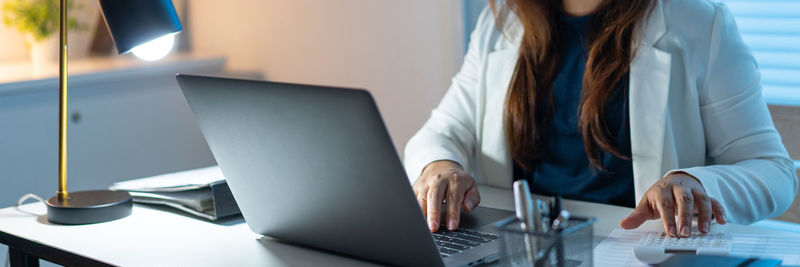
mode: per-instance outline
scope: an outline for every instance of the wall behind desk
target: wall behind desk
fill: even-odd
[[[228,58],[228,69],[261,71],[267,80],[363,88],[370,90],[376,99],[396,146],[401,154],[406,142],[422,125],[449,85],[450,79],[460,66],[463,53],[461,1],[404,0],[400,1],[378,0],[343,0],[335,1],[301,0],[286,1],[270,0],[240,0],[236,1],[193,1],[189,3],[189,19],[192,29],[192,46],[195,52],[221,54]]]
[[[11,60],[19,60],[26,59],[28,56],[24,41],[24,37],[20,34],[12,27],[6,25],[0,22],[0,62]],[[0,7],[5,2],[9,0],[0,0]],[[3,14],[0,14],[0,20],[2,20]]]

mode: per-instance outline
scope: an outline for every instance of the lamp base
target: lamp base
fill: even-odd
[[[96,190],[92,191],[71,192],[66,200],[60,200],[56,195],[46,201],[47,209],[47,218],[50,223],[74,225],[79,224],[89,224],[110,221],[126,217],[131,214],[132,210],[133,202],[131,195],[123,191]]]

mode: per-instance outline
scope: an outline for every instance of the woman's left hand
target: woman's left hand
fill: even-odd
[[[698,214],[698,228],[701,233],[708,233],[713,214],[719,224],[726,224],[725,212],[718,201],[708,196],[699,181],[685,172],[676,172],[662,178],[647,191],[633,212],[627,217],[620,221],[620,226],[625,229],[637,228],[646,221],[660,218],[665,231],[669,236],[675,237],[679,235],[683,237],[687,237],[691,234],[692,218],[693,214]],[[676,213],[678,217],[677,229],[675,218]]]

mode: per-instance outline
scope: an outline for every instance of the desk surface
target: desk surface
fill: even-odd
[[[48,224],[44,215],[45,207],[40,203],[23,205],[22,210],[13,207],[0,210],[0,233],[21,239],[114,265],[131,266],[151,265],[182,266],[257,266],[332,265],[363,266],[372,264],[346,257],[290,245],[253,233],[241,218],[217,224],[175,214],[165,210],[136,205],[131,216],[120,220],[93,225],[65,226]],[[629,213],[632,209],[607,205],[575,201],[564,201],[564,207],[575,214],[594,216],[598,218],[595,228],[595,235],[605,236],[617,227],[618,221]],[[511,210],[513,201],[510,191],[481,186],[482,206]],[[780,234],[786,232],[754,226],[730,225],[714,225],[711,229],[735,232],[751,232],[757,229],[761,234]],[[659,221],[649,221],[644,227],[660,230]],[[795,230],[800,231],[800,226],[790,225]]]

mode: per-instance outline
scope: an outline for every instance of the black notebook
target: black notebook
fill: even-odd
[[[218,166],[212,166],[203,168],[165,174],[115,183],[109,189],[114,190],[121,190],[129,192],[133,197],[134,202],[141,203],[163,205],[178,209],[196,216],[212,220],[240,214],[239,209],[235,202],[231,192]]]

